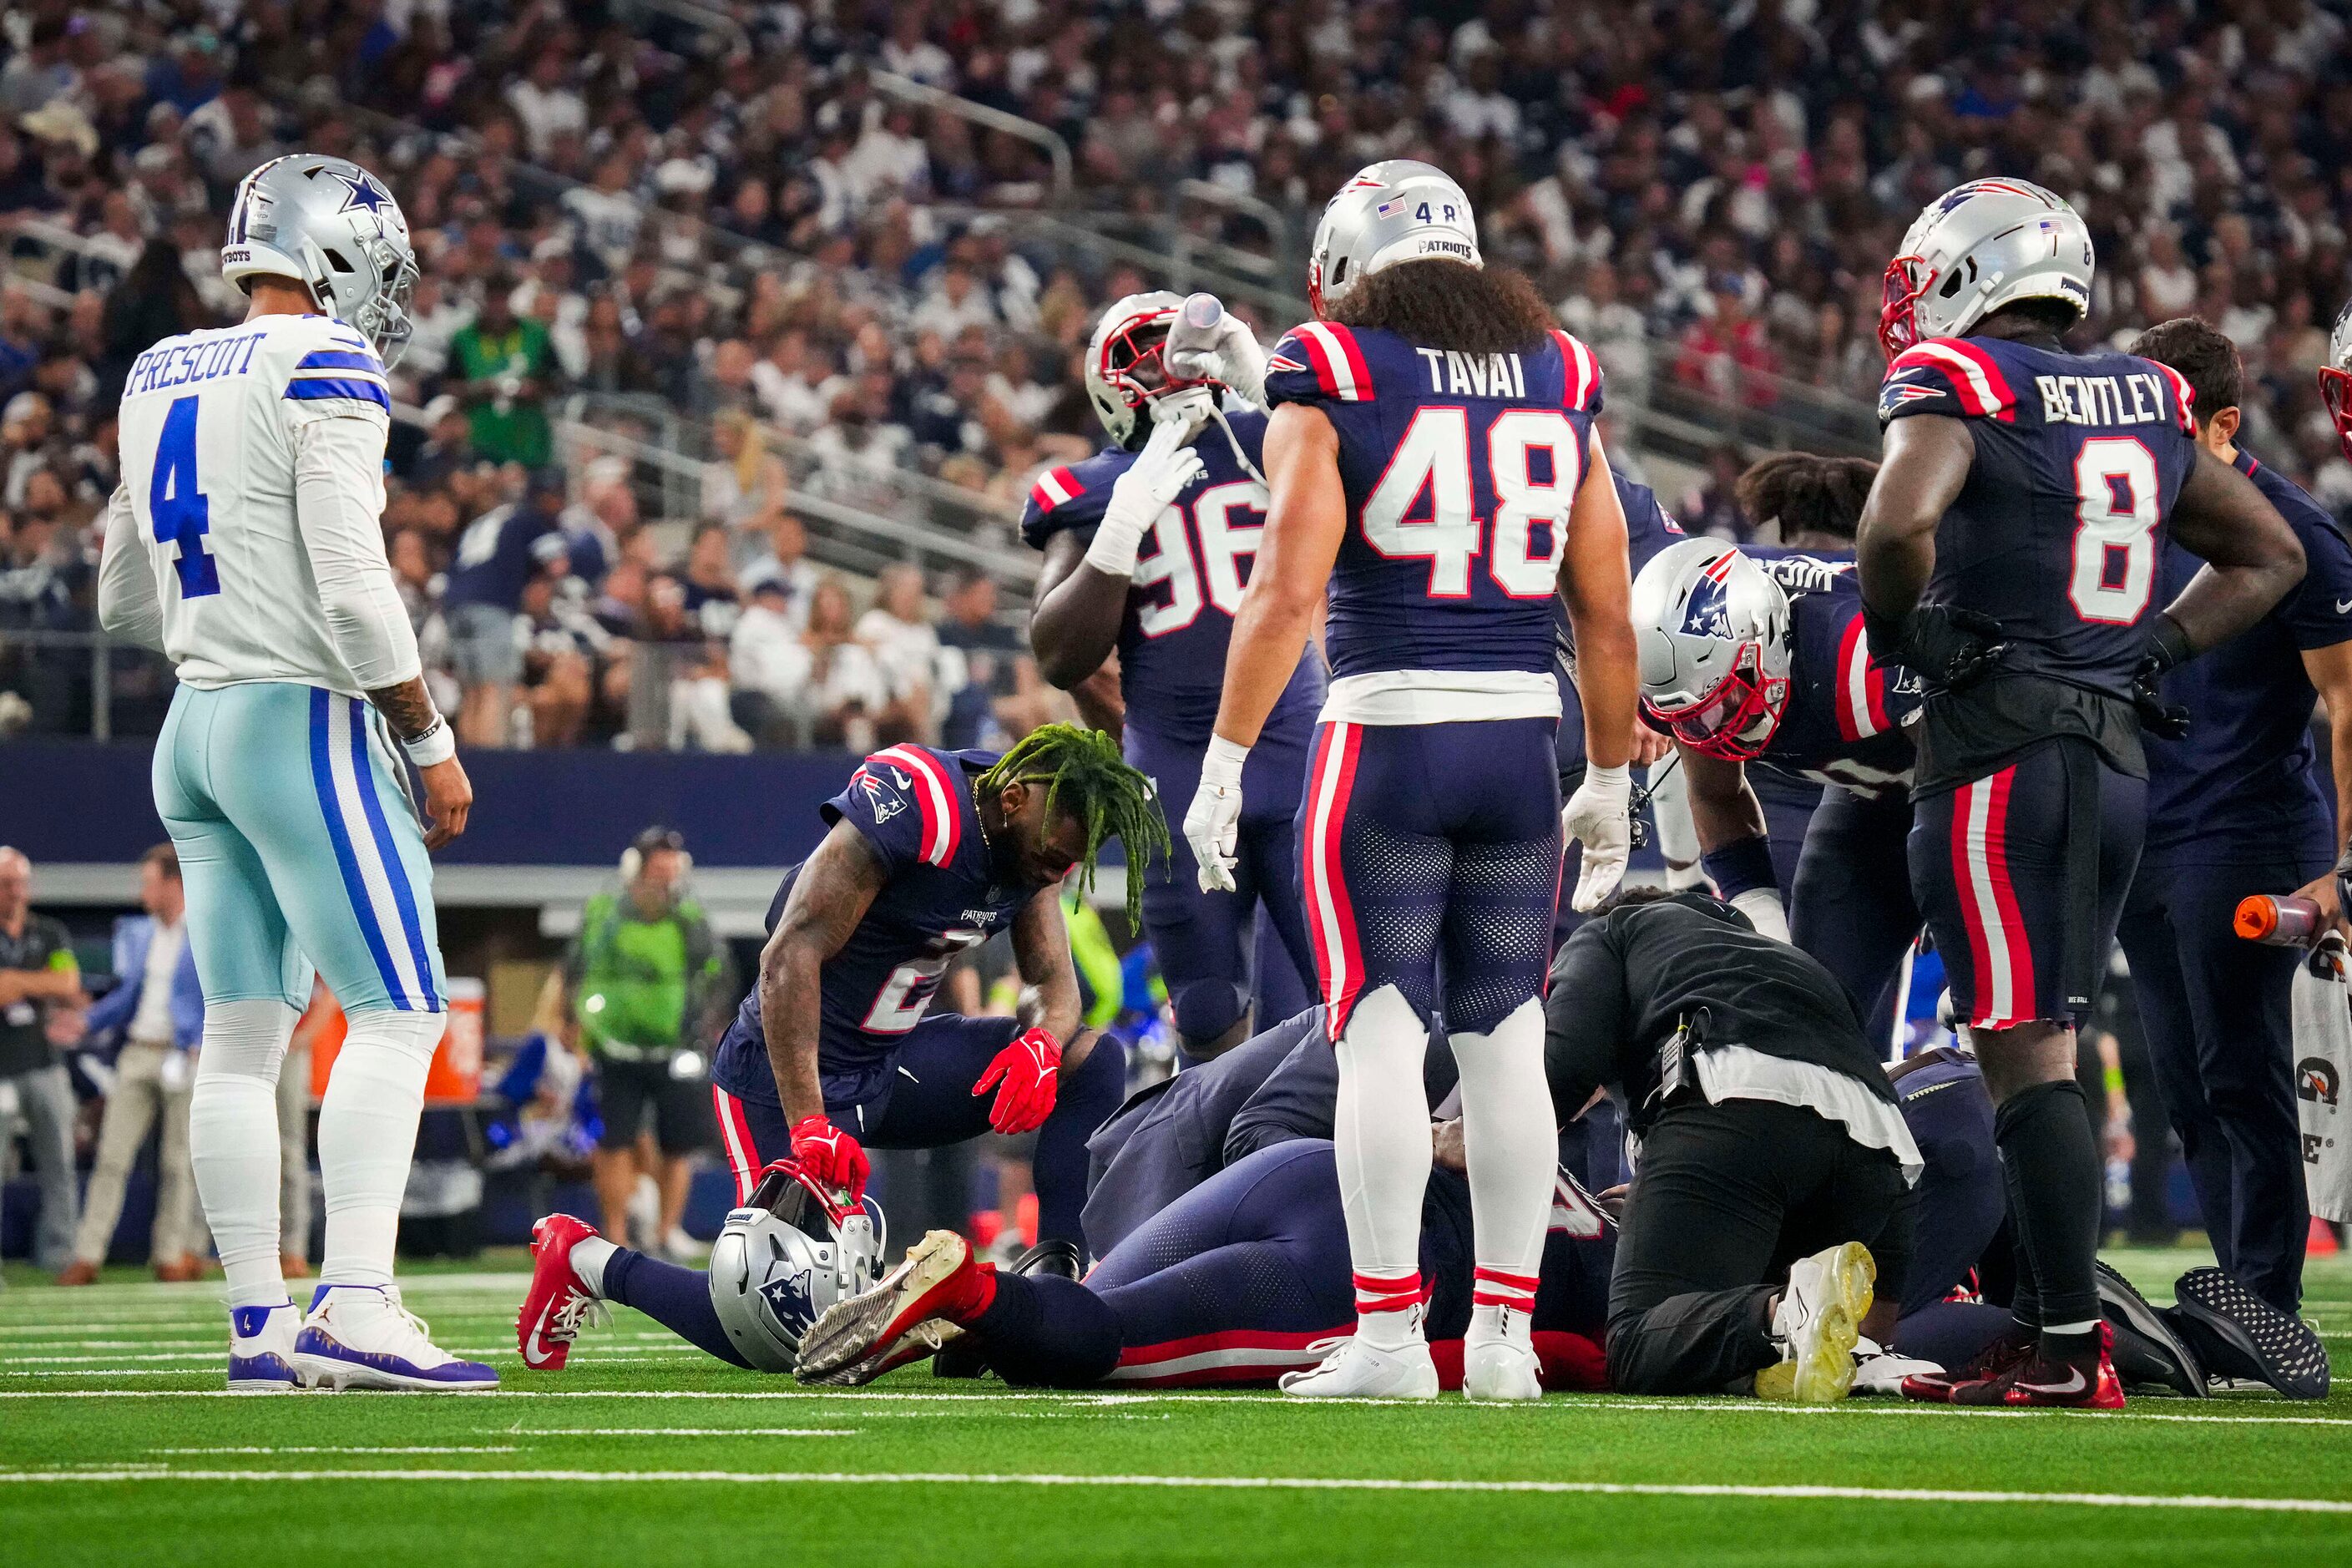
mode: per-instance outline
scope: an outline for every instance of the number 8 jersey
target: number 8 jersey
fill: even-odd
[[[381,530],[390,398],[381,361],[357,330],[323,315],[265,315],[241,325],[174,336],[141,353],[129,370],[118,419],[122,482],[112,501],[109,532],[119,542],[128,532],[145,547],[161,616],[161,642],[185,684],[206,689],[264,680],[309,684],[349,696],[413,677],[418,670],[413,636],[393,596],[368,642],[382,649],[387,668],[354,672],[341,653],[319,589],[320,574],[377,574],[391,587]]]
[[[1562,331],[1517,353],[1478,354],[1422,347],[1394,332],[1319,321],[1293,330],[1274,351],[1265,382],[1268,403],[1315,405],[1331,421],[1350,520],[1331,577],[1327,641],[1333,679],[1324,718],[1381,724],[1558,717],[1552,607],[1571,506],[1592,458],[1591,423],[1601,409],[1601,371],[1590,350]]]
[[[1927,413],[1962,418],[1976,450],[1967,482],[1937,527],[1935,568],[1921,602],[1961,606],[1999,619],[2011,646],[2003,670],[2035,675],[2126,701],[2154,613],[2162,525],[2197,458],[2189,386],[2169,366],[2118,353],[2075,355],[2057,347],[1982,336],[1924,341],[1892,361],[1880,395],[1881,422]]]

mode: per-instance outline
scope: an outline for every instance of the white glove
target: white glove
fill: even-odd
[[[1243,806],[1242,772],[1249,750],[1213,734],[1202,759],[1200,784],[1184,820],[1183,832],[1197,862],[1199,885],[1203,892],[1234,891],[1237,886],[1233,873],[1237,864],[1238,819]]]
[[[1625,873],[1631,851],[1630,770],[1623,764],[1612,768],[1588,766],[1583,781],[1564,808],[1561,820],[1564,837],[1583,846],[1580,875],[1570,905],[1579,913],[1591,914],[1616,891]]]
[[[1155,406],[1155,429],[1134,463],[1116,481],[1103,517],[1087,552],[1086,562],[1106,574],[1117,577],[1131,576],[1142,537],[1170,504],[1205,468],[1202,458],[1187,445],[1199,427],[1200,409],[1189,403],[1179,407]],[[1163,408],[1176,416],[1161,417]]]
[[[1791,938],[1782,900],[1777,889],[1754,888],[1741,893],[1727,901],[1745,915],[1759,933],[1778,942],[1790,942]]]
[[[1179,379],[1204,379],[1218,382],[1255,405],[1265,406],[1264,383],[1268,356],[1247,324],[1229,311],[1223,312],[1214,325],[1204,329],[1192,326],[1181,310],[1169,330],[1165,357],[1170,373]]]

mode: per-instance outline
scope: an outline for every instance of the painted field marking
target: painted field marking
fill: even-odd
[[[485,1433],[531,1437],[552,1436],[674,1436],[702,1437],[763,1436],[833,1437],[858,1435],[856,1428],[745,1427],[626,1427],[621,1428],[484,1429]]]
[[[398,1469],[299,1470],[163,1470],[127,1467],[91,1471],[0,1471],[0,1484],[111,1483],[131,1481],[281,1485],[290,1482],[388,1481],[404,1483],[637,1485],[661,1484],[1034,1487],[1324,1492],[1447,1493],[1717,1498],[1766,1500],[1841,1500],[2010,1506],[2026,1504],[2116,1509],[2220,1510],[2352,1515],[2352,1500],[1863,1487],[1856,1486],[1633,1483],[1525,1479],[1214,1477],[960,1472],[808,1472]]]
[[[252,1455],[418,1455],[509,1454],[521,1451],[518,1446],[233,1446],[150,1448],[150,1454],[182,1456]]]

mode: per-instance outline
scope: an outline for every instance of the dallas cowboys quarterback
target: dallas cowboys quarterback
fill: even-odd
[[[120,411],[122,481],[108,510],[99,603],[108,632],[167,652],[181,681],[152,763],[155,804],[177,847],[188,895],[188,926],[207,1007],[189,1130],[196,1182],[225,1271],[231,1315],[230,1388],[373,1387],[465,1390],[496,1386],[491,1368],[449,1356],[404,1308],[392,1274],[395,1236],[430,1058],[446,1026],[428,850],[463,832],[473,793],[430,695],[380,534],[390,395],[384,372],[411,332],[404,302],[418,272],[401,209],[373,174],[343,158],[296,153],[260,165],[239,185],[221,256],[222,271],[252,302],[242,324],[166,338],[132,363]],[[317,1127],[326,1215],[325,1257],[307,1321],[289,1298],[279,1265],[275,1081],[315,964],[351,1023]],[[425,821],[410,797],[395,739],[422,774]]]

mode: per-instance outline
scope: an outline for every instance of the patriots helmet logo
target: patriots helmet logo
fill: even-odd
[[[893,789],[892,784],[869,769],[859,768],[852,782],[865,797],[877,825],[887,821],[906,809],[908,805],[907,797]],[[913,781],[891,769],[896,777],[898,791],[908,787]]]

